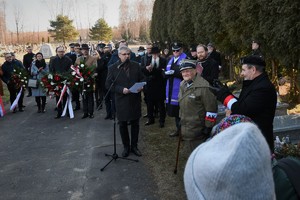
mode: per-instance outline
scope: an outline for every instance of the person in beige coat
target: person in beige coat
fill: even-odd
[[[83,113],[82,119],[89,117],[90,118],[94,118],[94,96],[93,85],[85,85],[83,89],[83,91],[81,91],[82,95],[83,103],[83,109],[84,115]],[[93,56],[89,55],[89,46],[86,44],[82,44],[81,49],[83,55],[77,58],[75,65],[79,65],[83,63],[87,66],[85,67],[90,67],[94,66],[94,69],[96,69],[97,65],[97,60],[99,57],[99,55],[95,56]],[[93,73],[95,76],[94,72]]]

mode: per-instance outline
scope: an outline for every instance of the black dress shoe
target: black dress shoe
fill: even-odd
[[[80,110],[80,107],[75,107],[74,111]]]
[[[155,123],[154,120],[148,120],[145,124],[145,126],[147,126],[151,125]]]
[[[57,119],[61,118],[61,115],[58,115],[54,118]]]
[[[160,122],[159,127],[162,128],[164,127],[164,123]]]
[[[82,117],[82,119],[84,119],[88,117],[88,114],[84,114]]]
[[[23,108],[19,108],[19,112],[23,112],[25,110]]]
[[[110,119],[113,118],[109,115],[108,115],[103,119],[108,120],[106,119]]]
[[[128,157],[129,155],[129,148],[124,148],[123,152],[122,153],[122,157]]]
[[[170,137],[174,137],[179,136],[179,131],[177,130],[176,132],[169,134]]]
[[[135,154],[135,155],[141,157],[139,156],[143,156],[142,155],[138,148],[137,147],[133,147],[131,150],[131,152]]]
[[[143,118],[147,118],[148,116],[148,114],[147,114],[143,116]]]
[[[94,118],[94,115],[93,114],[89,114],[89,118]]]

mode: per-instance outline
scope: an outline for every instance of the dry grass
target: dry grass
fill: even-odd
[[[141,120],[141,137],[140,141],[142,148],[143,152],[143,156],[148,167],[158,188],[157,192],[161,199],[165,200],[174,199],[182,200],[186,199],[186,195],[184,190],[183,179],[183,174],[186,161],[190,152],[185,148],[183,143],[181,143],[180,150],[179,162],[177,172],[177,174],[174,174],[175,165],[176,159],[176,153],[178,142],[178,137],[172,138],[168,135],[175,130],[175,123],[174,118],[166,118],[165,128],[158,128],[158,119],[156,119],[156,123],[150,126],[145,127],[143,124],[147,119]]]

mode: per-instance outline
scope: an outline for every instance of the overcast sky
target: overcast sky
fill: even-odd
[[[49,20],[55,19],[56,15],[63,13],[65,15],[69,16],[70,19],[74,20],[74,26],[78,28],[86,28],[90,27],[94,25],[97,19],[104,17],[106,21],[111,27],[118,26],[119,16],[119,10],[120,0],[6,0],[6,16],[7,26],[10,31],[16,31],[15,19],[16,13],[19,9],[21,18],[20,22],[21,26],[23,25],[23,31],[45,31],[50,27]]]

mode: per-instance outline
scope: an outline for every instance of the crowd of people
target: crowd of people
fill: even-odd
[[[117,49],[112,49],[111,45],[99,42],[94,50],[89,44],[70,43],[70,52],[66,53],[66,48],[62,46],[56,47],[56,56],[51,58],[49,64],[46,63],[41,52],[34,54],[29,46],[22,62],[12,57],[10,53],[5,54],[5,61],[0,69],[0,77],[9,89],[11,105],[15,100],[17,95],[21,93],[17,107],[20,112],[24,111],[23,99],[24,91],[14,86],[11,77],[15,67],[26,69],[32,77],[40,81],[47,74],[51,73],[68,74],[78,72],[71,67],[83,64],[88,67],[94,67],[90,77],[78,77],[83,79],[92,77],[94,86],[84,85],[81,90],[72,89],[72,99],[75,105],[74,110],[83,110],[82,119],[94,117],[95,103],[97,109],[102,109],[104,100],[106,111],[106,119],[118,119],[119,129],[123,145],[122,157],[127,157],[131,152],[137,156],[142,156],[138,146],[142,102],[146,103],[147,113],[142,116],[148,119],[144,126],[150,126],[155,124],[155,118],[159,119],[159,127],[164,129],[166,116],[173,117],[175,132],[169,134],[170,138],[178,136],[189,146],[192,153],[187,163],[184,177],[188,199],[208,199],[212,197],[224,199],[237,199],[242,196],[251,199],[273,199],[275,195],[271,169],[271,155],[274,151],[273,130],[273,122],[277,100],[275,88],[265,72],[266,65],[256,40],[252,42],[253,54],[240,59],[242,68],[240,75],[243,79],[242,91],[239,97],[234,96],[225,84],[219,81],[219,73],[222,68],[222,62],[220,54],[212,43],[193,45],[185,54],[182,43],[174,42],[171,47],[171,55],[168,49],[161,50],[157,45],[150,43],[139,47],[136,55],[128,46],[126,40],[120,40]],[[46,99],[47,94],[40,84],[37,88],[29,88],[27,96],[34,96],[38,107],[38,113],[45,113]],[[234,119],[237,124],[217,124],[218,101],[227,107],[226,117],[242,116]],[[56,97],[57,109],[56,119],[61,118],[69,95],[61,91]],[[241,189],[239,182],[243,176],[254,180],[245,183],[251,183],[249,187]],[[135,92],[131,88],[134,83],[147,82]],[[211,163],[211,157],[219,156],[219,165]],[[250,159],[252,164],[246,167],[247,163],[241,164],[238,159],[243,160]],[[252,191],[252,187],[259,188],[263,188],[259,193]],[[227,130],[217,134],[216,131],[225,126]],[[244,122],[240,117],[249,119]],[[130,134],[127,126],[131,126]],[[221,173],[227,175],[221,177]],[[90,90],[86,87],[95,88]],[[15,107],[13,112],[18,111]]]

